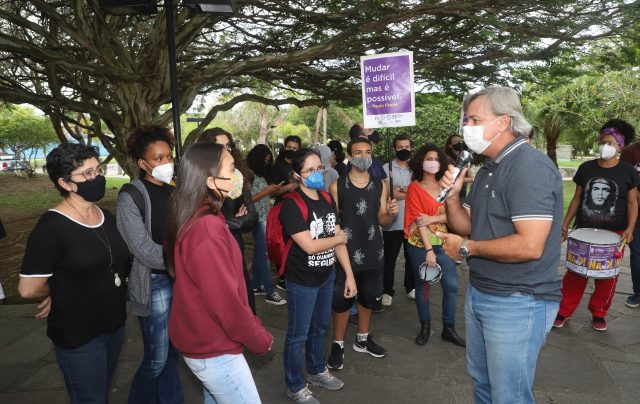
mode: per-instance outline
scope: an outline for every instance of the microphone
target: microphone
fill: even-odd
[[[453,173],[453,182],[456,181],[460,173],[464,168],[466,166],[470,164],[474,157],[474,155],[471,151],[467,150],[462,150],[459,154],[456,160],[455,169]],[[446,188],[441,188],[439,193],[437,197],[437,202],[442,203],[446,199],[450,189]]]

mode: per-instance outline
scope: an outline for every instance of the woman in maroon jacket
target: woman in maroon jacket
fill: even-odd
[[[234,166],[233,156],[220,144],[197,143],[188,148],[181,162],[176,187],[172,196],[165,243],[165,251],[168,270],[175,277],[173,301],[169,323],[169,335],[175,347],[182,353],[189,368],[204,383],[204,403],[259,403],[260,399],[248,365],[242,353],[244,347],[257,354],[263,354],[270,350],[274,338],[264,328],[247,303],[247,292],[244,281],[241,252],[235,239],[229,230],[220,209],[225,198],[235,199],[242,194],[243,176]]]

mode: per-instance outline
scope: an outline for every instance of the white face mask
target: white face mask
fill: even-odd
[[[174,172],[174,163],[167,163],[154,167],[151,173],[152,177],[164,183],[168,184],[172,181]]]
[[[436,161],[423,161],[423,171],[433,174],[435,174],[439,172],[440,168],[440,163]]]
[[[603,144],[599,146],[599,151],[600,157],[604,160],[608,160],[614,157],[617,153],[617,152],[616,148],[608,144]]]
[[[477,154],[481,154],[490,146],[491,142],[495,140],[503,131],[498,132],[491,140],[486,140],[483,135],[485,127],[491,124],[496,121],[500,117],[497,117],[492,121],[485,125],[473,126],[463,126],[463,138],[465,143],[470,150]]]

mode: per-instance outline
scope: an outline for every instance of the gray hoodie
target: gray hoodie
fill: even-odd
[[[315,150],[320,156],[321,160],[321,164],[325,166],[325,170],[323,174],[324,184],[324,190],[328,192],[331,185],[336,182],[339,176],[338,172],[333,168],[331,167],[330,162],[332,154],[333,153],[327,145],[321,144],[316,146]]]

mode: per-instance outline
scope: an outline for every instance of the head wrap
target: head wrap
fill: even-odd
[[[612,127],[608,127],[604,129],[603,129],[600,134],[600,139],[606,135],[610,135],[614,137],[622,150],[625,146],[625,139],[624,137],[616,128]]]

